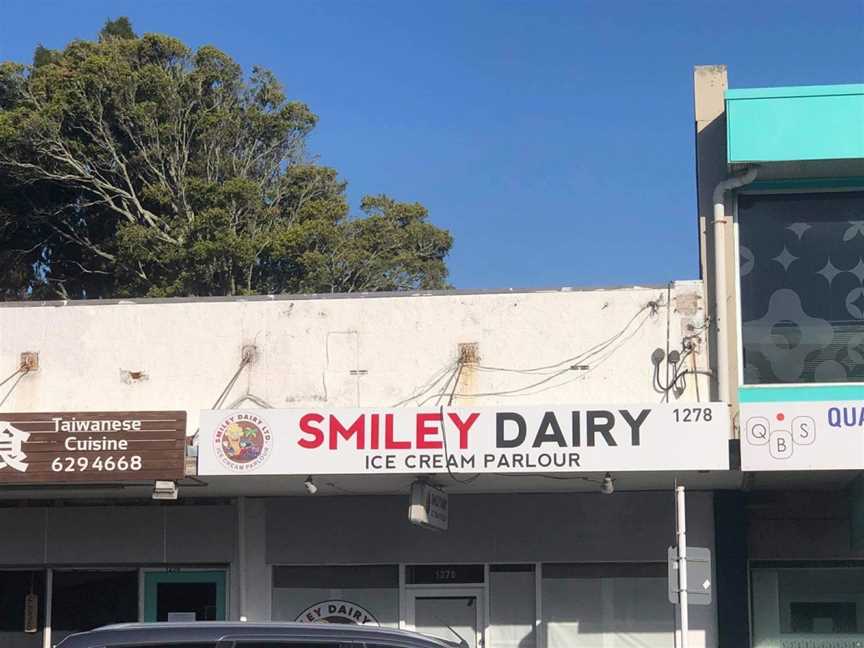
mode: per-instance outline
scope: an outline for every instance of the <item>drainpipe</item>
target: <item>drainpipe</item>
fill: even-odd
[[[725,206],[725,193],[751,183],[757,178],[757,167],[751,167],[743,175],[730,178],[720,182],[715,188],[713,194],[714,256],[715,293],[715,320],[717,328],[717,364],[716,377],[718,392],[718,401],[730,403],[729,376],[729,302],[732,296],[727,285],[727,247],[726,242],[727,222]]]

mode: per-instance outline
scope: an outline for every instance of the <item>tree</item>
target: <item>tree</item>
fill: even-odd
[[[426,209],[417,203],[400,203],[384,195],[363,198],[360,217],[350,216],[345,184],[334,170],[309,161],[305,141],[318,120],[304,103],[288,100],[276,78],[264,68],[254,68],[248,78],[228,55],[209,45],[193,51],[174,38],[155,33],[136,37],[127,19],[106,22],[98,41],[73,41],[61,52],[38,47],[32,66],[0,63],[0,292],[8,298],[59,296],[66,298],[246,294],[270,292],[371,291],[446,287],[445,258],[452,244],[451,235],[428,222]]]

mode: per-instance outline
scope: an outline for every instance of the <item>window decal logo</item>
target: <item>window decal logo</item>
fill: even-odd
[[[343,600],[330,600],[317,603],[304,610],[296,617],[295,621],[303,623],[321,623],[367,625],[380,626],[379,622],[371,612],[358,604]]]

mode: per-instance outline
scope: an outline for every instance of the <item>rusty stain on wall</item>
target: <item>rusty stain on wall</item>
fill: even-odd
[[[139,370],[130,370],[120,369],[120,373],[121,381],[127,384],[132,384],[149,380],[149,376],[146,372]]]

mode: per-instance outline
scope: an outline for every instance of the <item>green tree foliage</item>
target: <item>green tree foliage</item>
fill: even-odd
[[[445,258],[453,242],[449,233],[427,222],[427,210],[417,203],[400,203],[384,195],[363,198],[360,215],[350,215],[345,186],[335,170],[311,163],[304,146],[317,118],[304,103],[288,100],[271,72],[256,67],[247,78],[231,57],[209,45],[193,51],[177,40],[157,33],[136,37],[127,19],[106,22],[98,41],[74,41],[60,52],[38,47],[32,66],[0,62],[0,298],[226,295],[290,292],[352,292],[446,287]]]
[[[134,39],[136,35],[133,30],[131,23],[127,17],[122,16],[114,20],[107,19],[100,33],[100,40],[111,38]]]

